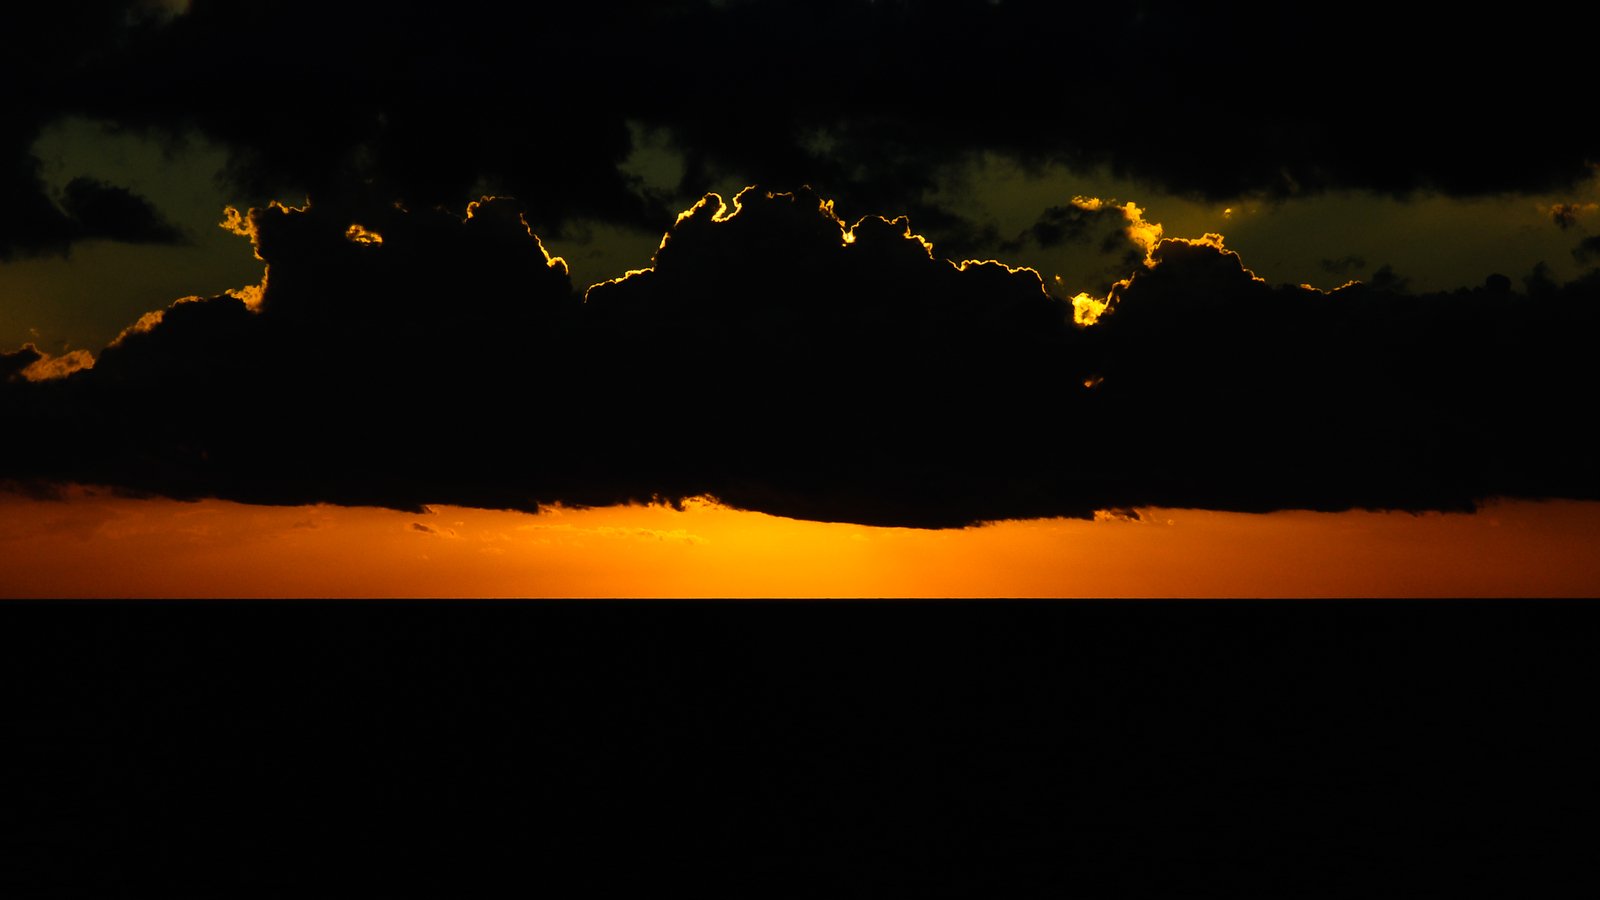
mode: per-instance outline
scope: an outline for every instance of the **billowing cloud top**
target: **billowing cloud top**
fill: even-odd
[[[251,502],[373,504],[413,510],[434,502],[514,509],[712,496],[739,507],[813,519],[933,527],[1151,505],[1232,509],[1462,509],[1487,496],[1600,498],[1600,469],[1588,447],[1586,418],[1600,380],[1590,346],[1600,330],[1600,274],[1563,287],[1535,280],[1517,294],[1506,277],[1451,294],[1407,296],[1356,284],[1330,293],[1260,281],[1219,238],[1169,239],[1125,209],[1149,256],[1112,288],[1096,325],[1075,325],[1073,304],[1048,294],[1033,270],[945,259],[902,219],[841,220],[817,193],[749,190],[726,202],[713,194],[679,217],[648,268],[578,293],[511,200],[484,200],[463,216],[386,207],[270,206],[240,220],[268,267],[263,291],[186,300],[139,321],[85,370],[38,372],[43,356],[30,348],[3,357],[0,409],[15,427],[0,453],[0,478],[92,482],[180,497],[216,496]]]

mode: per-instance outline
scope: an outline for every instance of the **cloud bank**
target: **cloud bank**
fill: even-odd
[[[737,507],[808,519],[928,527],[1154,506],[1256,511],[1289,508],[1467,509],[1489,496],[1600,498],[1600,468],[1588,442],[1586,421],[1600,378],[1590,347],[1600,331],[1600,271],[1567,286],[1531,279],[1521,294],[1501,275],[1472,290],[1417,296],[1355,283],[1333,292],[1262,282],[1217,235],[1180,240],[1114,206],[1125,227],[1140,223],[1148,257],[1109,289],[1096,325],[1075,325],[1073,303],[1048,293],[1034,270],[945,259],[902,218],[844,221],[818,193],[748,190],[727,201],[712,194],[679,217],[648,268],[579,292],[530,229],[519,202],[488,198],[461,214],[325,204],[257,209],[240,221],[268,268],[259,293],[186,299],[133,325],[87,369],[28,375],[43,355],[28,347],[0,359],[0,410],[14,427],[0,452],[0,479],[88,483],[182,498],[212,496],[255,503],[376,505],[417,511],[432,503],[526,510],[712,496]]]

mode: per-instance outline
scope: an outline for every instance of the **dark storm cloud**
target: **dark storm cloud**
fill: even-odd
[[[1084,288],[1099,296],[1104,296],[1112,284],[1125,277],[1146,258],[1146,248],[1130,234],[1130,225],[1143,225],[1142,211],[1093,198],[1078,197],[1071,203],[1047,208],[1032,225],[1011,239],[994,243],[1005,257],[1052,258],[1066,260],[1063,270],[1070,271],[1075,289]]]
[[[1016,237],[1001,244],[1001,250],[1010,253],[1015,252],[1027,245],[1046,249],[1058,247],[1068,243],[1088,243],[1096,241],[1106,245],[1115,245],[1126,224],[1125,218],[1117,207],[1079,204],[1048,207],[1031,226]]]
[[[1405,292],[1409,287],[1410,279],[1396,272],[1391,264],[1385,263],[1377,268],[1367,281],[1368,285],[1377,290],[1399,293]]]
[[[69,181],[58,200],[53,200],[44,185],[35,179],[13,179],[11,201],[0,214],[0,262],[28,256],[66,253],[75,242],[92,239],[151,244],[177,244],[185,241],[185,235],[156,210],[147,199],[127,189],[83,176]]]
[[[21,379],[23,371],[43,358],[43,354],[38,351],[32,344],[25,344],[21,349],[11,352],[0,351],[0,383],[8,381]]]
[[[1594,498],[1600,490],[1600,471],[1587,447],[1584,409],[1600,389],[1600,369],[1583,348],[1597,335],[1600,282],[1575,283],[1535,297],[1509,293],[1509,278],[1493,275],[1481,289],[1412,296],[1358,284],[1327,294],[1305,288],[1267,285],[1243,269],[1237,256],[1203,244],[1165,241],[1155,251],[1156,266],[1135,276],[1095,331],[1108,355],[1099,391],[1115,422],[1102,470],[1122,502],[1251,510],[1310,508],[1464,509],[1487,496]]]
[[[954,525],[980,518],[1042,515],[1055,510],[1051,496],[1034,491],[1033,479],[1054,468],[1056,414],[1070,415],[1083,401],[1070,307],[1045,293],[1037,272],[990,263],[953,264],[932,253],[905,221],[866,217],[848,230],[811,192],[772,196],[752,191],[740,196],[738,213],[718,222],[720,203],[706,201],[677,223],[648,271],[588,291],[585,325],[615,356],[605,391],[614,429],[598,451],[606,470],[646,472],[653,492],[673,496],[708,492],[733,505],[797,517],[889,524]],[[633,437],[659,436],[646,448],[636,449]],[[1087,515],[1093,508],[1074,506],[1064,512]]]
[[[88,223],[58,206],[40,177],[40,164],[30,151],[45,124],[73,111],[84,100],[80,75],[102,65],[116,47],[145,37],[158,26],[159,4],[121,0],[82,0],[74,3],[21,4],[7,10],[4,27],[0,27],[0,83],[6,89],[6,109],[0,129],[0,261],[36,254],[62,252],[76,240],[133,233],[152,240],[150,226],[163,224],[145,200],[132,194],[109,196],[91,186],[79,187],[80,201],[90,209]],[[100,186],[113,192],[123,189]]]
[[[1593,203],[1558,203],[1550,206],[1550,212],[1553,222],[1564,231],[1576,226],[1582,217],[1596,211],[1597,205]]]
[[[136,42],[126,42],[84,72],[78,111],[155,132],[192,127],[232,149],[228,173],[235,186],[254,198],[309,195],[320,202],[400,201],[414,207],[461,206],[480,182],[527,199],[549,227],[580,214],[627,222],[658,221],[666,211],[651,206],[617,166],[632,148],[620,99],[652,86],[651,64],[628,47],[627,37],[672,14],[670,3],[571,4],[572,10],[467,0],[420,11],[395,9],[376,16],[372,5],[304,0],[257,4],[197,0],[187,13]]]
[[[776,186],[812,185],[853,208],[907,211],[954,248],[976,225],[924,198],[945,174],[991,150],[1034,164],[1098,165],[1186,194],[1216,198],[1248,193],[1287,195],[1335,188],[1466,193],[1554,190],[1587,178],[1600,154],[1596,130],[1567,126],[1589,73],[1584,55],[1548,52],[1550,37],[1569,28],[1563,8],[1521,3],[1512,17],[1395,17],[1386,4],[1343,4],[1337,14],[1274,3],[1063,4],[1041,0],[670,2],[635,0],[548,5],[462,0],[417,11],[327,0],[250,3],[196,0],[183,16],[154,15],[163,5],[104,1],[27,10],[38,21],[4,30],[6,82],[29,85],[0,132],[0,160],[10,202],[0,217],[0,247],[20,247],[53,227],[27,152],[41,127],[65,115],[84,115],[157,134],[196,130],[230,148],[234,186],[257,202],[282,196],[459,208],[479,187],[523,198],[535,225],[548,235],[576,216],[655,226],[667,212],[654,195],[617,167],[632,151],[628,121],[660,129],[685,155],[684,189],[698,194],[718,172],[734,172]]]
[[[71,222],[51,201],[43,185],[27,174],[7,173],[0,176],[0,191],[8,200],[0,211],[0,263],[26,255],[63,252],[69,246],[72,234]]]
[[[1546,38],[1563,27],[1561,10],[1532,6],[1493,20],[1396,19],[1378,4],[1343,5],[1337,15],[1274,4],[1154,3],[1094,6],[976,0],[940,3],[749,4],[731,11],[705,33],[737,37],[757,52],[725,59],[727,67],[680,65],[675,72],[682,108],[665,99],[650,112],[677,126],[686,147],[772,179],[805,178],[828,189],[850,187],[850,202],[883,205],[872,181],[818,168],[830,162],[866,168],[904,198],[935,168],[975,149],[1001,150],[1035,162],[1100,163],[1186,193],[1223,197],[1254,191],[1285,194],[1343,186],[1401,192],[1423,187],[1461,193],[1547,188],[1587,177],[1596,139],[1584,129],[1549,128],[1524,141],[1515,136],[1521,123],[1568,121],[1582,63],[1543,52]],[[812,155],[797,145],[797,138],[821,133],[826,152]],[[1488,61],[1484,48],[1495,49],[1524,65]],[[1501,108],[1484,98],[1516,95],[1518,106]],[[741,110],[739,129],[725,128],[727,109]],[[1367,62],[1362,77],[1351,77],[1356,53]]]
[[[485,505],[521,505],[516,477],[523,464],[542,469],[533,420],[560,378],[549,345],[577,303],[563,263],[550,260],[524,226],[515,203],[499,200],[474,207],[470,219],[437,212],[405,213],[392,207],[371,209],[358,218],[332,207],[252,210],[249,219],[258,254],[268,263],[268,285],[255,308],[234,295],[182,301],[128,329],[83,376],[39,385],[35,395],[51,416],[90,409],[93,415],[63,419],[63,459],[92,473],[87,479],[183,497],[211,494],[262,502],[330,502],[416,508],[444,496]],[[122,436],[123,446],[109,455],[91,448],[100,429]]]
[[[159,214],[148,200],[124,188],[86,177],[76,177],[68,183],[63,191],[62,206],[67,215],[78,226],[77,235],[81,238],[96,237],[131,243],[173,244],[184,241],[183,233]]]
[[[507,200],[482,204],[469,219],[379,207],[359,215],[323,208],[253,210],[249,222],[269,274],[257,310],[230,295],[180,302],[128,331],[84,374],[13,389],[8,412],[40,440],[12,450],[5,472],[27,477],[81,480],[182,497],[214,495],[253,502],[373,504],[420,511],[429,502],[527,509],[554,502],[589,505],[713,494],[731,503],[792,515],[893,524],[954,525],[978,518],[1055,512],[1016,483],[1014,468],[1035,472],[1053,452],[1042,429],[1077,397],[1009,392],[1007,385],[1075,383],[1069,307],[1045,293],[1036,273],[991,263],[958,266],[934,257],[903,221],[868,218],[848,232],[815,195],[744,194],[742,212],[719,222],[715,198],[680,220],[649,270],[576,296],[560,262],[549,260]],[[1014,448],[1000,461],[987,449],[1000,441]]]
[[[1069,305],[1046,294],[1033,270],[942,260],[900,220],[868,217],[849,227],[816,194],[746,192],[727,206],[712,196],[679,219],[648,269],[592,288],[581,299],[508,200],[482,203],[467,217],[382,207],[254,210],[248,220],[269,275],[261,297],[188,299],[130,328],[89,370],[42,382],[0,381],[5,418],[24,439],[5,442],[0,477],[38,482],[83,481],[178,497],[216,496],[248,502],[370,504],[421,512],[431,503],[522,509],[711,495],[738,507],[803,518],[928,527],[1158,505],[1229,509],[1463,509],[1488,496],[1600,498],[1600,467],[1586,437],[1600,369],[1589,349],[1600,329],[1600,278],[1517,294],[1503,275],[1475,290],[1415,296],[1359,284],[1331,293],[1261,282],[1216,238],[1161,241],[1135,274],[1112,290],[1112,309],[1090,328],[1074,327]],[[37,359],[26,350],[4,357],[9,371]]]
[[[1320,268],[1329,274],[1338,277],[1343,277],[1360,271],[1366,268],[1366,262],[1364,258],[1352,255],[1339,258],[1326,258],[1319,261]]]

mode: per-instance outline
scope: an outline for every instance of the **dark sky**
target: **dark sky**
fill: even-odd
[[[1463,509],[1491,496],[1596,499],[1600,478],[1582,439],[1599,289],[1595,173],[1600,133],[1579,118],[1588,64],[1549,39],[1572,26],[1561,10],[1519,5],[1517,19],[1395,17],[1376,4],[1296,11],[1274,4],[1088,6],[1019,2],[618,2],[513,10],[472,0],[420,12],[298,0],[270,4],[84,2],[30,10],[4,40],[7,81],[30,84],[0,130],[0,302],[8,307],[1,405],[19,427],[0,454],[0,476],[32,483],[87,481],[169,496],[422,507],[429,502],[519,509],[712,495],[741,508],[826,520],[935,527],[1153,505],[1220,509]],[[224,204],[255,211],[235,223],[259,256],[216,228]],[[1110,310],[1087,328],[1072,318],[1078,293]],[[265,291],[243,289],[266,262]]]
[[[85,179],[63,199],[47,197],[31,147],[43,129],[67,115],[86,116],[155,137],[197,132],[227,148],[229,184],[255,201],[306,195],[325,203],[458,207],[484,186],[529,202],[536,231],[553,233],[577,216],[655,228],[674,205],[624,170],[639,127],[656,130],[683,156],[681,185],[696,195],[730,172],[783,191],[806,183],[853,209],[910,212],[936,241],[962,239],[963,211],[925,202],[922,195],[978,153],[999,153],[1028,165],[1100,166],[1177,195],[1195,198],[1288,197],[1346,188],[1400,195],[1424,189],[1463,196],[1572,189],[1591,176],[1599,138],[1574,115],[1586,65],[1579,55],[1553,52],[1548,38],[1568,25],[1559,6],[1519,5],[1517,18],[1393,17],[1380,4],[1344,4],[1313,14],[1273,4],[1064,4],[1008,1],[599,2],[554,9],[466,0],[426,11],[372,15],[370,5],[292,0],[270,4],[101,1],[36,8],[11,32],[8,81],[39,74],[0,136],[10,204],[0,246],[13,257],[95,237],[170,241],[162,212],[116,186]]]

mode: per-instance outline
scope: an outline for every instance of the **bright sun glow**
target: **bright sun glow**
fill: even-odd
[[[1589,595],[1600,592],[1600,561],[1589,538],[1600,525],[1600,502],[1494,503],[1476,515],[1288,512],[1264,515],[1157,509],[1108,511],[1092,520],[1040,520],[952,530],[881,528],[790,520],[691,500],[682,511],[660,506],[547,511],[538,515],[441,506],[424,515],[369,508],[249,506],[218,501],[139,500],[76,489],[67,503],[0,493],[0,596],[850,597]]]

